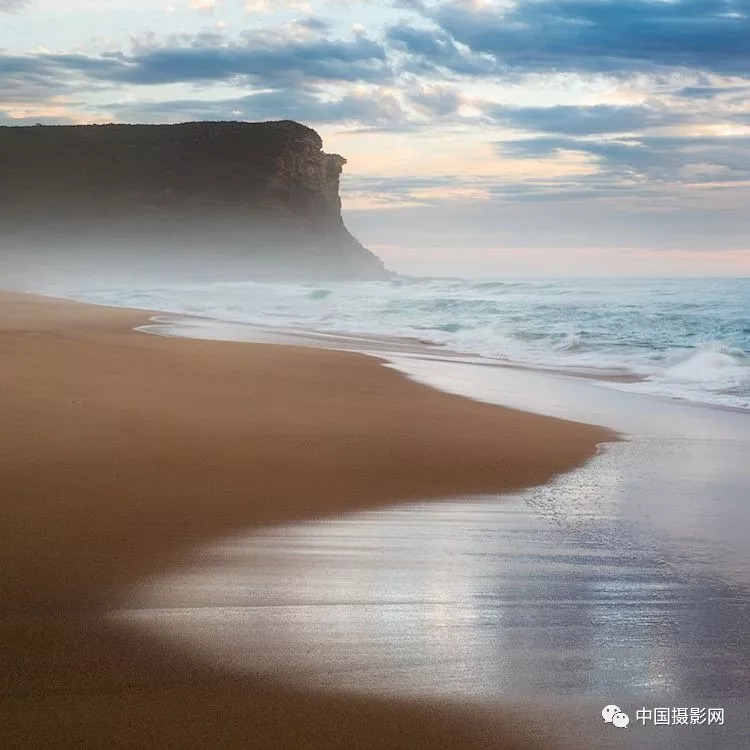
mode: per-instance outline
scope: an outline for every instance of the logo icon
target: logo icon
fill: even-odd
[[[629,718],[627,714],[621,711],[619,707],[615,705],[607,705],[602,711],[602,717],[606,723],[610,723],[619,728],[624,728],[628,726],[629,722]]]
[[[613,725],[619,728],[626,728],[629,723],[629,717],[626,713],[622,712],[618,712],[612,717],[612,721]]]

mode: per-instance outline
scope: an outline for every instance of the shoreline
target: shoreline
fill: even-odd
[[[436,343],[404,336],[380,336],[373,334],[338,332],[330,332],[314,329],[253,324],[222,320],[218,318],[177,313],[160,313],[152,317],[149,324],[139,326],[137,330],[159,336],[245,343],[273,343],[365,353],[385,357],[397,354],[409,355],[442,361],[468,363],[490,367],[499,367],[528,372],[538,372],[590,381],[633,383],[642,382],[644,378],[636,375],[603,370],[597,372],[530,365],[510,360],[492,358],[448,348]],[[202,323],[225,329],[239,328],[252,332],[251,337],[233,337],[201,336],[175,332],[188,329]]]
[[[518,374],[528,373],[532,377],[561,379],[595,385],[610,383],[632,384],[645,382],[645,377],[606,371],[595,372],[528,365],[521,362],[497,359],[444,348],[440,345],[407,337],[383,337],[360,333],[335,333],[303,328],[266,326],[250,323],[230,322],[215,318],[177,313],[158,313],[145,325],[138,326],[136,330],[157,336],[221,342],[286,345],[366,354],[380,360],[385,360],[399,371],[396,360],[410,360],[442,363],[485,368]],[[700,401],[654,393],[606,388],[608,392],[630,396],[638,400],[660,404],[673,404],[714,411],[750,415],[749,408],[709,401]],[[251,332],[251,336],[223,337],[199,335],[193,329],[191,333],[177,333],[204,322],[227,329],[236,328]],[[469,399],[502,407],[533,411],[526,407],[479,399],[469,393],[454,391],[418,378],[419,383],[446,393],[454,393]],[[599,425],[585,416],[573,416],[563,417],[577,423]],[[542,410],[533,412],[548,416],[557,416]],[[618,426],[601,425],[618,432]],[[404,367],[404,374],[411,379]],[[115,307],[111,309],[133,309]]]
[[[220,285],[216,288],[174,286],[157,287],[78,289],[48,287],[36,291],[96,303],[172,311],[170,315],[161,315],[146,328],[152,332],[206,339],[243,341],[266,340],[268,336],[299,339],[317,346],[322,342],[336,348],[370,350],[380,345],[386,353],[411,349],[446,360],[461,359],[588,380],[606,388],[657,398],[748,411],[746,358],[741,353],[748,350],[740,329],[726,339],[715,329],[694,328],[687,318],[669,334],[670,340],[644,338],[637,332],[659,308],[672,320],[671,308],[656,291],[636,288],[633,294],[644,304],[643,312],[633,313],[640,306],[624,305],[623,315],[636,315],[632,335],[616,328],[608,335],[584,308],[581,320],[570,319],[570,327],[562,323],[571,312],[564,301],[572,295],[574,311],[580,306],[586,285],[579,280],[557,290],[553,279],[542,284],[540,311],[534,312],[532,287],[493,292],[485,301],[482,288],[472,290],[479,296],[471,304],[462,302],[471,288],[431,287],[428,279],[407,291],[377,285],[364,287],[296,285],[291,288],[248,284]],[[501,312],[499,319],[512,321],[497,328],[480,311],[492,303]],[[726,326],[734,326],[731,301],[742,287],[728,289]],[[457,323],[446,323],[450,319],[443,296],[457,307]],[[434,291],[438,298],[424,309],[424,319],[415,314]],[[546,312],[557,307],[559,316],[545,322]],[[368,312],[365,319],[351,313],[361,307]],[[477,306],[475,322],[464,319]],[[685,293],[685,289],[666,290],[672,295]],[[403,302],[404,313],[393,314]]]
[[[475,402],[415,383],[368,355],[311,348],[145,336],[134,329],[159,312],[105,307],[22,294],[2,293],[2,340],[12,366],[3,376],[2,401],[7,420],[3,464],[9,500],[2,582],[4,659],[8,665],[2,690],[7,736],[22,746],[43,731],[50,740],[102,741],[127,736],[129,745],[161,737],[169,747],[220,732],[222,747],[247,746],[247,730],[281,746],[345,747],[354,739],[361,747],[528,746],[538,745],[511,717],[484,717],[478,726],[472,710],[441,705],[439,718],[419,704],[298,692],[260,679],[238,679],[191,663],[189,658],[100,619],[104,606],[131,584],[160,572],[203,543],[239,530],[410,501],[458,495],[501,493],[538,485],[587,461],[599,443],[617,440],[609,430]]]

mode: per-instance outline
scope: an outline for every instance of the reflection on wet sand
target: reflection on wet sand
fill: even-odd
[[[525,702],[557,700],[577,703],[586,717],[614,699],[633,714],[642,706],[724,706],[732,720],[722,727],[694,727],[690,736],[631,726],[627,746],[743,747],[750,668],[750,559],[746,542],[748,415],[663,403],[634,414],[629,407],[643,398],[601,391],[586,407],[595,412],[600,396],[609,402],[609,425],[630,431],[630,440],[608,446],[584,467],[543,487],[510,496],[455,499],[352,514],[339,518],[268,528],[197,551],[194,565],[143,585],[116,615],[177,642],[212,663],[245,673],[262,673],[315,688],[345,689],[359,693]],[[570,417],[578,397],[575,382],[565,401],[565,383],[546,412]],[[494,368],[477,368],[488,378]]]
[[[730,698],[746,689],[750,652],[746,628],[750,607],[732,587],[695,576],[682,576],[656,554],[647,557],[625,546],[618,549],[586,541],[533,514],[517,496],[503,503],[489,499],[414,505],[392,510],[361,513],[338,519],[266,529],[204,550],[194,568],[168,575],[143,588],[123,615],[169,631],[208,658],[240,670],[261,671],[325,686],[369,692],[488,697],[500,695],[616,695],[635,699]]]

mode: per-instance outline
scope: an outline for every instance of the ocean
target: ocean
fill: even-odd
[[[454,278],[399,278],[387,281],[302,284],[263,284],[246,281],[158,285],[47,287],[30,290],[107,305],[160,310],[217,321],[206,337],[223,338],[219,321],[325,332],[412,338],[440,348],[520,366],[559,371],[593,379],[605,387],[742,409],[750,409],[750,279],[570,279],[470,280]]]

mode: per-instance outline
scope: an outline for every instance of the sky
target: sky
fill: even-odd
[[[345,221],[358,239],[397,271],[422,275],[491,276],[750,276],[750,0],[234,0],[0,0],[0,124],[165,123],[198,120],[298,120],[320,132],[327,151],[347,157],[341,188]]]

